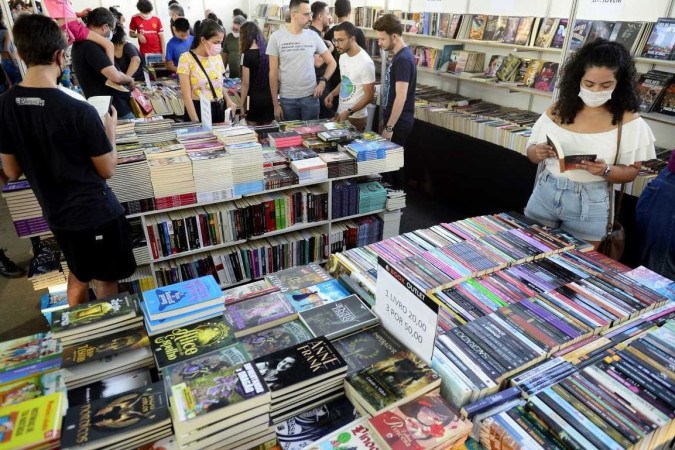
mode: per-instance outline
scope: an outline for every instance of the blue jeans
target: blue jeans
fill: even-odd
[[[525,215],[551,228],[559,228],[580,239],[588,241],[600,241],[606,234],[609,210],[609,196],[608,183],[604,181],[580,183],[564,177],[556,177],[546,170],[540,174],[532,194],[525,209]]]
[[[312,96],[296,98],[280,98],[279,100],[283,113],[283,121],[298,120],[313,120],[319,118],[319,99]]]
[[[647,185],[638,200],[636,210],[636,216],[639,258],[642,265],[672,280],[675,280],[675,173],[671,173],[668,169],[664,169],[651,183]]]
[[[133,112],[131,112],[123,116],[118,117],[118,120],[124,120],[131,119],[135,119],[136,117]]]

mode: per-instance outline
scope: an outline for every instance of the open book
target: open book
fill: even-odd
[[[597,154],[579,154],[566,156],[559,141],[553,136],[547,135],[547,144],[553,148],[557,155],[559,161],[560,171],[563,172],[570,170],[580,169],[580,163],[583,161],[595,161],[597,158]]]
[[[98,111],[99,117],[103,117],[106,114],[110,112],[110,109],[112,98],[111,96],[92,96],[87,99],[87,102],[91,105]]]

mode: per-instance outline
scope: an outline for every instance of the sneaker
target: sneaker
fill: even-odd
[[[13,262],[5,255],[6,249],[0,249],[0,275],[1,275],[7,278],[19,278],[25,276],[25,271],[19,267]]]

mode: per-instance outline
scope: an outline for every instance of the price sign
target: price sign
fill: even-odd
[[[200,97],[201,122],[204,128],[210,130],[212,129],[211,103],[207,96],[202,93],[201,92]]]
[[[380,316],[383,326],[406,346],[430,364],[433,353],[438,317],[438,305],[431,300],[425,293],[407,280],[394,268],[384,261],[380,259],[377,279],[375,312]]]

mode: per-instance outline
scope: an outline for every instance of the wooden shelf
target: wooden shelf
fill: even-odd
[[[356,214],[354,215],[342,217],[331,219],[332,224],[333,223],[337,222],[350,220],[354,219],[371,215],[379,214],[388,211],[385,209],[378,209],[380,210],[376,210],[369,212]]]

